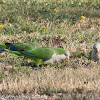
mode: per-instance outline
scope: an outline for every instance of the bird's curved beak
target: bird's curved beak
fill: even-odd
[[[99,53],[99,49],[97,47],[96,49],[96,53]]]
[[[65,60],[69,61],[69,57],[66,57]]]

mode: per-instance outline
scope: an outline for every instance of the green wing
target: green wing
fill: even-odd
[[[33,49],[35,50],[24,51],[20,51],[20,53],[28,58],[30,58],[34,60],[34,58],[39,59],[47,60],[52,58],[52,56],[55,52],[54,48],[50,47],[40,47],[42,48]]]
[[[22,50],[20,49],[25,50],[31,50],[35,48],[39,48],[41,46],[39,44],[35,43],[17,43],[13,44],[9,43],[6,43],[6,45],[9,49],[9,47],[13,50]]]
[[[33,43],[17,43],[13,45],[19,50],[21,49],[24,50],[33,50],[31,49],[39,48],[41,46],[39,44]]]
[[[33,60],[36,59],[43,59],[43,61],[45,61],[51,59],[53,54],[55,53],[58,54],[64,54],[65,52],[66,51],[62,48],[46,47],[43,47],[39,48],[32,50],[27,51],[23,50],[25,51],[20,51],[20,53],[28,58],[33,59]]]

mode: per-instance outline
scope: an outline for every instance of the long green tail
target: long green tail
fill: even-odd
[[[4,44],[0,44],[0,47],[6,49],[7,49],[7,46]]]
[[[0,47],[0,53],[5,52],[9,52],[3,48]]]
[[[0,47],[0,53],[6,52],[18,55],[19,56],[23,56],[20,52],[16,51],[6,50],[5,49]]]
[[[10,53],[15,54],[19,56],[23,56],[20,52],[16,51],[13,51],[9,50],[8,53]]]

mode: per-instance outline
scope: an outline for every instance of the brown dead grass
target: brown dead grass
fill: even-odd
[[[4,78],[0,84],[0,91],[5,92],[3,93],[14,94],[19,94],[24,93],[28,94],[33,93],[45,93],[46,91],[49,92],[58,92],[63,91],[61,92],[67,91],[65,92],[69,91],[70,92],[74,90],[78,91],[79,88],[80,92],[84,92],[92,90],[92,91],[96,91],[96,90],[100,91],[100,77],[99,79],[100,73],[100,67],[90,67],[88,68],[80,67],[76,69],[70,68],[66,68],[60,69],[52,67],[47,66],[47,68],[37,69],[39,70],[33,70],[30,74],[30,76],[25,75],[21,74],[21,72],[16,76],[15,77],[11,77],[9,73],[5,79]],[[48,90],[49,89],[51,90]]]

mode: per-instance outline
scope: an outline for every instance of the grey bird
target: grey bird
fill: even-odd
[[[100,43],[95,43],[93,46],[92,54],[91,55],[91,59],[95,61],[99,61],[100,59]]]

